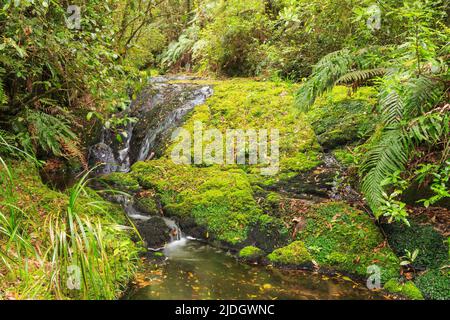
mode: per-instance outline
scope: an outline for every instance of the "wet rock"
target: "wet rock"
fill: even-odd
[[[198,225],[195,221],[195,219],[191,217],[187,217],[185,218],[179,218],[177,219],[181,230],[186,234],[194,238],[199,239],[206,239],[207,237],[207,231],[206,227]]]
[[[159,217],[153,217],[145,221],[140,221],[136,222],[137,227],[146,244],[148,248],[156,249],[164,247],[164,245],[170,242],[171,240],[170,234],[171,230],[163,219]]]
[[[95,173],[100,174],[107,174],[116,171],[117,165],[114,155],[114,153],[111,147],[104,143],[99,143],[89,148],[88,160],[89,166],[92,168],[99,165],[94,171]]]
[[[131,116],[139,118],[139,121],[135,124],[130,145],[129,156],[132,163],[154,158],[161,154],[171,131],[182,123],[185,116],[196,106],[204,103],[207,98],[212,95],[212,89],[207,86],[201,86],[190,84],[170,84],[157,82],[145,90],[131,107]]]

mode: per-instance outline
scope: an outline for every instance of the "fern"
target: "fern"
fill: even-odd
[[[342,49],[344,50],[334,52],[327,55],[319,61],[313,70],[312,76],[308,80],[299,90],[296,95],[296,105],[303,111],[307,111],[311,105],[315,102],[316,98],[325,92],[331,90],[342,76],[348,73],[355,60],[354,55],[347,49]]]
[[[26,118],[28,130],[28,138],[26,134],[22,139],[22,143],[27,150],[34,149],[39,147],[46,151],[58,156],[69,156],[74,153],[73,150],[68,150],[70,154],[66,154],[64,146],[71,146],[72,149],[77,140],[76,136],[69,127],[65,119],[61,119],[56,116],[50,115],[39,111],[27,109],[26,114]],[[32,142],[32,146],[28,144]]]
[[[175,64],[187,54],[192,51],[196,43],[197,35],[199,30],[197,26],[194,25],[189,28],[182,34],[179,37],[177,41],[170,43],[166,51],[162,54],[161,59],[161,63],[170,67]]]
[[[346,74],[340,77],[336,82],[336,84],[348,84],[361,83],[369,80],[374,78],[375,77],[382,76],[387,73],[387,69],[385,68],[373,68],[375,69],[359,70],[353,71]]]
[[[368,203],[377,217],[381,215],[378,209],[382,203],[384,190],[382,182],[389,176],[398,171],[403,171],[410,155],[411,148],[407,134],[401,127],[384,129],[382,135],[372,148],[368,152],[361,166],[361,172],[363,176],[361,187]]]
[[[307,111],[317,98],[326,92],[331,90],[336,84],[349,84],[356,85],[376,77],[384,75],[388,70],[383,67],[370,68],[373,64],[370,58],[372,53],[381,49],[377,47],[370,47],[355,52],[345,49],[331,53],[322,58],[315,66],[311,76],[306,83],[301,86],[296,95],[296,104],[298,108],[303,111]]]

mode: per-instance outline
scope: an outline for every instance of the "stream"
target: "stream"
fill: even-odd
[[[256,299],[269,300],[278,299],[282,300],[327,299],[383,299],[383,296],[351,281],[335,277],[330,277],[309,272],[290,270],[283,270],[267,267],[247,265],[239,262],[231,255],[219,249],[210,246],[199,241],[184,238],[167,245],[163,251],[166,261],[158,265],[148,265],[147,270],[143,275],[145,279],[140,285],[134,287],[125,298],[131,300],[163,299],[176,300],[215,299],[243,300]]]
[[[119,196],[115,195],[111,200],[122,205],[127,214],[134,222],[147,244],[149,254],[144,272],[139,277],[140,281],[130,289],[125,299],[137,300],[154,299],[327,299],[384,299],[383,295],[369,290],[345,277],[330,277],[311,272],[278,269],[269,267],[250,265],[239,262],[232,254],[185,235],[173,220],[162,216],[149,216],[137,209],[134,205],[133,197]],[[212,87],[177,83],[170,84],[167,78],[156,78],[150,83],[149,88],[129,107],[128,115],[138,118],[137,122],[122,128],[122,132],[127,132],[119,143],[115,138],[116,132],[104,128],[98,143],[90,148],[89,161],[91,166],[100,163],[104,164],[96,169],[96,173],[100,175],[118,171],[127,173],[134,162],[156,158],[162,153],[162,148],[172,129],[181,124],[184,118],[194,107],[203,103],[213,92]],[[288,186],[277,186],[295,197],[308,186],[302,176]],[[324,163],[330,168],[337,164],[331,160],[330,164]],[[316,188],[318,181],[312,181],[312,188]],[[154,252],[158,252],[159,259],[154,258]],[[324,187],[330,183],[324,182]]]

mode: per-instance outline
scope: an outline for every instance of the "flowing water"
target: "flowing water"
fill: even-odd
[[[328,277],[310,272],[283,270],[259,266],[252,266],[238,262],[234,257],[221,250],[212,247],[196,240],[183,238],[167,245],[163,251],[167,260],[158,266],[151,267],[150,263],[144,275],[145,279],[139,285],[132,289],[126,299],[136,300],[159,299],[179,300],[212,299],[229,299],[236,300],[261,299],[265,300],[280,299],[383,299],[383,295],[370,291],[359,284],[339,278]]]
[[[157,252],[164,257],[157,261],[149,260],[145,273],[141,275],[142,281],[132,289],[126,299],[360,299],[383,299],[382,295],[370,291],[363,286],[342,278],[328,277],[310,272],[291,271],[259,266],[252,266],[238,262],[236,258],[226,252],[185,236],[175,222],[165,217],[150,217],[135,208],[132,197],[116,195],[111,200],[121,204],[129,216],[133,220],[147,244],[149,252]],[[213,92],[209,86],[198,86],[190,84],[168,83],[168,78],[155,78],[149,87],[127,110],[127,115],[137,118],[137,122],[122,128],[124,133],[120,143],[116,138],[116,132],[108,129],[103,130],[99,143],[91,147],[89,157],[91,164],[104,163],[96,172],[102,174],[118,171],[127,172],[134,162],[158,157],[159,150],[170,133],[194,107],[203,103]],[[300,190],[310,194],[313,189],[318,197],[329,196],[330,188],[327,177],[322,189],[317,191],[317,181],[313,181],[310,186],[305,182],[306,178],[300,176],[297,180],[286,186],[278,187],[296,195]],[[326,168],[334,168],[336,164],[333,157],[327,157],[324,162]],[[336,194],[337,186],[336,182],[331,190]],[[330,176],[325,172],[324,177]]]

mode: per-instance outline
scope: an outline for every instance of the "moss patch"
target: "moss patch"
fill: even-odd
[[[320,144],[329,149],[352,142],[357,141],[364,137],[373,130],[374,124],[372,109],[376,101],[376,90],[370,87],[365,87],[359,88],[357,92],[349,96],[349,88],[342,86],[335,86],[331,92],[318,99],[311,109],[307,116],[308,119],[312,125],[317,136]]]
[[[298,239],[304,241],[314,259],[320,266],[351,273],[363,277],[367,277],[367,267],[374,264],[378,265],[381,269],[381,274],[383,282],[399,275],[399,258],[388,248],[383,246],[384,239],[377,227],[367,214],[340,202],[330,202],[312,206],[305,215],[306,219],[306,227],[297,235]]]
[[[124,191],[131,192],[135,192],[139,190],[139,184],[137,180],[133,178],[134,177],[125,173],[115,172],[104,176],[99,177],[99,182],[108,186],[114,189],[118,189]]]
[[[192,133],[194,129],[194,124],[199,121],[203,123],[203,130],[216,129],[225,134],[228,129],[256,130],[265,129],[269,130],[278,129],[280,134],[280,174],[278,178],[285,176],[290,172],[301,172],[310,170],[319,164],[319,147],[314,132],[308,123],[304,115],[295,108],[293,102],[293,96],[297,86],[279,82],[267,82],[253,81],[246,79],[234,79],[225,81],[194,81],[194,83],[203,83],[212,84],[214,88],[214,95],[207,100],[205,104],[195,108],[182,127]],[[252,165],[245,169],[250,173],[259,174],[261,166]],[[168,156],[173,148],[173,144],[165,151]],[[274,181],[274,179],[260,179],[265,180]]]
[[[383,228],[387,234],[389,243],[398,256],[404,256],[407,249],[411,252],[419,248],[419,254],[413,264],[413,266],[420,269],[422,268],[431,269],[438,268],[447,263],[449,258],[447,243],[447,239],[441,235],[430,225],[422,225],[410,219],[411,226],[409,227],[402,224],[389,224],[383,225]]]
[[[404,283],[400,283],[395,279],[391,279],[384,285],[384,289],[389,292],[401,295],[408,298],[415,300],[422,300],[424,299],[422,294],[420,290],[416,287],[414,283],[410,281]]]
[[[441,300],[450,300],[450,273],[448,269],[439,270],[441,269],[430,270],[418,277],[415,281],[415,283],[422,292],[426,299]]]
[[[240,169],[229,169],[218,167],[197,168],[189,165],[178,165],[166,159],[162,159],[146,162],[139,162],[133,166],[133,174],[139,181],[144,188],[153,188],[158,193],[165,211],[173,216],[186,217],[193,217],[198,225],[205,226],[209,234],[219,240],[234,245],[245,241],[250,227],[256,223],[265,221],[263,213],[254,199],[252,189],[244,171]]]
[[[252,246],[247,246],[240,250],[239,254],[238,255],[239,258],[245,261],[251,261],[249,262],[257,261],[263,257],[265,256],[265,255],[264,251],[256,247]]]
[[[304,242],[300,241],[296,241],[282,248],[274,250],[272,253],[267,256],[268,260],[272,263],[282,265],[302,266],[303,265],[311,265],[312,257],[305,246]]]

